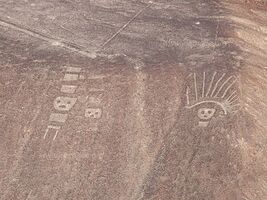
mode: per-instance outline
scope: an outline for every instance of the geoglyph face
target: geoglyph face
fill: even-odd
[[[200,120],[209,120],[213,117],[216,110],[213,108],[200,108],[198,111],[198,116]]]
[[[57,97],[54,101],[54,108],[59,111],[68,111],[75,105],[77,98],[65,97]]]
[[[198,119],[198,126],[203,127],[207,127],[212,119],[222,114],[226,116],[226,115],[237,112],[239,107],[238,99],[238,92],[235,87],[237,79],[234,75],[228,75],[222,72],[204,72],[202,73],[193,73],[188,76],[188,83],[186,87],[186,108],[194,110],[194,113]]]
[[[214,115],[216,111],[216,109],[212,108],[207,108],[206,107],[198,109],[198,111],[197,115],[199,119],[199,126],[206,127],[207,127],[210,121]]]

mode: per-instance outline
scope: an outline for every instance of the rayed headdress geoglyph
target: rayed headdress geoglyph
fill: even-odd
[[[204,73],[193,73],[188,76],[189,80],[186,86],[186,109],[194,109],[198,118],[198,126],[207,127],[212,119],[217,116],[226,116],[230,114],[234,114],[238,111],[239,107],[239,101],[238,92],[236,89],[235,84],[237,80],[237,77],[233,75],[228,75],[225,73],[211,72],[213,73],[202,72]]]

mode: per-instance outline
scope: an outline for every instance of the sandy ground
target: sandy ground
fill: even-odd
[[[266,134],[267,126],[267,73],[267,20],[266,3],[262,1],[207,1],[203,0],[177,1],[160,0],[156,1],[90,0],[49,0],[45,1],[35,0],[0,0],[0,155],[0,200],[66,199],[115,200],[267,200],[267,138]]]

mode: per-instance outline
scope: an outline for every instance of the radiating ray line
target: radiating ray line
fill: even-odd
[[[234,104],[236,105],[231,105],[231,107],[236,107],[241,105],[239,104]]]
[[[228,102],[230,102],[234,99],[237,98],[237,95],[235,95],[229,99]]]
[[[216,98],[217,96],[221,91],[226,84],[234,77],[232,76],[230,76],[221,86],[215,95]]]
[[[239,98],[235,98],[237,99],[233,99],[230,103],[229,101],[229,104],[232,105],[237,101],[240,99]]]
[[[198,99],[198,95],[197,86],[197,82],[196,73],[194,73],[194,83],[195,89],[195,93],[196,97],[195,95],[197,101]]]
[[[232,104],[240,99],[238,98],[235,99],[228,103],[231,105],[234,105]]]
[[[231,112],[234,114],[238,112],[240,108],[240,106],[238,107],[232,108]]]
[[[211,96],[212,98],[214,93],[218,87],[218,85],[223,78],[224,78],[225,74],[224,72],[222,75],[218,80],[215,85],[213,90],[211,94]]]
[[[231,112],[234,114],[236,114],[238,111],[238,109],[236,109]]]
[[[229,100],[232,96],[236,94],[236,92],[235,90],[232,94],[227,97],[226,101],[230,101]]]
[[[187,105],[190,105],[189,90],[189,87],[187,85],[186,93],[187,101]]]
[[[224,98],[227,93],[232,86],[234,85],[237,80],[236,78],[227,88],[223,94],[221,98]]]
[[[235,114],[239,111],[241,105],[238,103],[239,104],[231,105],[231,111],[234,115]]]
[[[238,104],[234,105],[231,107],[231,110],[232,112],[237,111],[240,109],[240,105]]]
[[[191,73],[186,77],[189,78],[192,76],[192,73]]]
[[[203,78],[202,91],[202,97],[206,96],[205,95],[205,86],[206,74],[207,73],[203,72]]]
[[[214,80],[215,77],[217,73],[218,72],[214,72],[213,76],[212,77],[210,85],[207,92],[206,97],[207,97],[212,87]]]

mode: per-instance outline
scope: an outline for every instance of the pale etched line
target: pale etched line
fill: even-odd
[[[228,101],[229,102],[230,102],[234,99],[237,98],[237,95],[235,95],[231,97]]]
[[[187,101],[187,105],[190,105],[190,101],[189,92],[189,87],[187,87],[186,92]]]
[[[66,72],[73,73],[80,73],[82,69],[83,68],[77,67],[67,67],[66,70]]]
[[[100,49],[104,48],[106,45],[110,43],[113,39],[117,37],[117,35],[121,32],[126,28],[128,27],[131,22],[132,22],[142,13],[153,4],[150,1],[149,4],[144,8],[137,13],[124,25],[115,33],[100,47]]]
[[[227,97],[226,101],[230,101],[228,100],[233,97],[234,94],[235,96],[236,92],[235,90],[232,94]]]
[[[91,88],[87,90],[90,92],[105,92],[105,89],[99,89],[95,88]]]
[[[43,137],[43,139],[45,139],[49,131],[49,128],[47,128],[45,133]]]
[[[198,16],[198,19],[214,19],[223,20],[227,18],[224,16]]]
[[[194,73],[194,80],[195,94],[196,100],[198,100],[198,95],[197,84],[197,80],[196,73]]]
[[[193,74],[191,72],[187,77],[187,78],[191,78]]]
[[[234,104],[236,105],[231,105],[231,107],[238,107],[242,105],[239,104]]]
[[[18,95],[21,91],[23,87],[26,82],[27,81],[22,81],[19,85],[19,86],[14,95],[12,96],[14,97],[8,100],[6,100],[8,101],[3,104],[8,107],[10,104],[10,103],[14,101],[14,99],[16,99]]]
[[[232,76],[230,76],[221,86],[215,95],[216,98],[217,96],[221,91],[226,84],[234,77]]]
[[[90,80],[103,79],[107,77],[104,75],[96,75],[94,76],[90,76],[86,79]]]
[[[71,74],[67,73],[69,74],[65,74],[63,80],[64,81],[77,81],[79,77],[79,75],[77,74]]]
[[[222,74],[222,75],[218,80],[215,85],[213,90],[211,94],[211,96],[212,98],[214,93],[218,87],[218,85],[224,77],[225,75],[225,73]]]
[[[240,99],[239,98],[235,98],[237,99],[233,99],[230,103],[229,101],[229,104],[232,105],[237,101]]]
[[[53,138],[53,142],[55,140],[57,136],[59,131],[57,130]]]
[[[231,112],[235,115],[238,113],[239,109],[236,109]]]
[[[211,80],[210,85],[207,92],[206,97],[208,96],[213,84],[215,77],[217,73],[218,72],[214,72],[214,73]]]
[[[59,90],[63,93],[71,94],[75,93],[76,90],[78,86],[72,85],[62,85],[61,90]]]
[[[229,102],[230,103],[235,101],[239,99],[239,97],[238,96],[234,96]]]
[[[49,131],[48,129],[47,129],[43,137],[43,139],[45,139]]]
[[[2,19],[0,19],[0,26],[6,27],[23,33],[30,36],[40,39],[49,43],[55,46],[61,47],[71,51],[71,52],[75,52],[81,55],[91,58],[96,58],[96,56],[95,52],[90,52],[84,49],[86,48],[75,45],[69,44],[69,42],[67,40],[66,42],[55,39],[51,37],[47,36],[43,34],[20,26],[11,22],[8,22]]]
[[[236,78],[227,88],[223,94],[222,97],[223,99],[225,97],[227,93],[230,89],[235,83],[237,80]]]
[[[52,129],[56,130],[56,134],[60,128],[61,127],[55,126],[50,126],[50,124],[47,128],[45,133],[43,139],[45,139],[50,129]]]
[[[30,197],[32,193],[32,189],[27,196],[25,200],[29,200]]]
[[[205,95],[205,84],[206,78],[206,74],[207,73],[203,72],[203,79],[202,92],[202,97],[206,96]]]
[[[101,19],[94,18],[87,16],[84,14],[83,13],[83,18],[88,21],[93,21],[99,23],[100,26],[106,27],[106,26],[114,28],[119,28],[121,27],[116,24],[111,22],[108,22]]]
[[[215,43],[214,41],[215,45],[214,48],[215,48],[217,43],[219,31],[219,20],[217,20],[216,32],[215,37]]]

